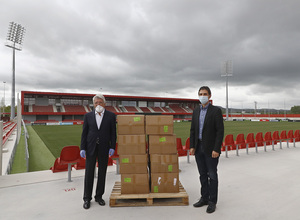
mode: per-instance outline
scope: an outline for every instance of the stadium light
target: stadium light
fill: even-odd
[[[225,76],[226,78],[226,121],[228,121],[228,77],[231,76],[232,76],[233,72],[232,62],[233,61],[230,60],[222,62],[222,75],[220,76]]]
[[[17,50],[21,51],[22,49],[22,45],[24,37],[25,32],[25,28],[21,26],[21,25],[14,22],[10,22],[9,27],[9,29],[7,37],[5,46],[9,47],[13,49],[13,54],[12,73],[12,84],[11,111],[11,120],[14,119],[15,115],[15,50]]]

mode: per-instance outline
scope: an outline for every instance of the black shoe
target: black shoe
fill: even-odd
[[[84,201],[83,208],[85,209],[89,209],[90,207],[90,201]]]
[[[99,203],[100,206],[105,206],[105,201],[101,198],[99,199],[94,200]]]
[[[206,212],[209,213],[213,213],[214,212],[216,208],[216,204],[212,202],[209,202]]]
[[[193,204],[194,207],[201,207],[205,205],[208,205],[208,201],[205,200],[201,198],[199,201]]]

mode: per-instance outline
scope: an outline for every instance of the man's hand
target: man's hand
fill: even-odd
[[[110,149],[109,152],[109,157],[113,156],[115,151],[114,149]]]
[[[86,151],[85,150],[81,150],[80,152],[80,156],[83,158],[87,157],[86,156]]]
[[[195,148],[190,148],[190,153],[191,155],[195,155]]]
[[[212,151],[212,158],[216,158],[219,157],[220,154],[218,152],[214,151]]]

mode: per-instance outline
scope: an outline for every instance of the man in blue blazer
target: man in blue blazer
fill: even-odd
[[[201,207],[205,205],[208,205],[206,212],[211,213],[215,211],[218,197],[218,178],[217,169],[224,133],[224,127],[221,109],[210,104],[209,100],[211,97],[211,91],[209,87],[203,85],[198,92],[200,105],[195,108],[193,112],[190,134],[190,151],[193,156],[194,154],[200,176],[201,190],[201,199],[192,206],[197,207]]]
[[[106,202],[102,199],[105,189],[105,183],[108,160],[109,156],[113,156],[116,143],[116,117],[114,113],[109,111],[104,108],[106,101],[103,95],[100,94],[93,97],[94,111],[85,114],[82,132],[81,141],[81,149],[80,153],[81,157],[86,158],[86,164],[84,184],[84,194],[83,198],[84,202],[83,206],[86,210],[90,208],[90,202],[92,199],[92,195],[94,179],[96,160],[98,160],[98,175],[95,199],[95,201],[99,203],[99,205],[104,206]]]

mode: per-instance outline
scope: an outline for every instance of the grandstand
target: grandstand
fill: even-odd
[[[46,92],[22,91],[21,94],[22,118],[27,123],[48,123],[72,122],[79,124],[83,122],[84,113],[85,114],[93,109],[93,105],[92,98],[95,94],[62,93]],[[105,95],[106,101],[106,109],[113,112],[117,115],[122,114],[156,114],[173,115],[175,120],[191,120],[193,110],[199,103],[198,99],[169,98],[159,97],[131,96],[111,95]],[[229,114],[230,120],[248,120],[275,121],[286,120],[300,122],[300,114],[268,114],[238,113]],[[223,117],[226,118],[226,117],[223,113]]]
[[[62,93],[27,91],[21,91],[21,97],[22,115],[25,122],[34,123],[44,123],[48,122],[55,123],[61,122],[82,121],[85,114],[93,109],[93,105],[92,98],[95,94]],[[113,112],[118,115],[119,114],[160,114],[173,115],[174,118],[180,120],[187,120],[191,119],[193,109],[199,104],[199,99],[193,99],[172,98],[154,97],[134,96],[104,95],[106,99],[106,109]]]

